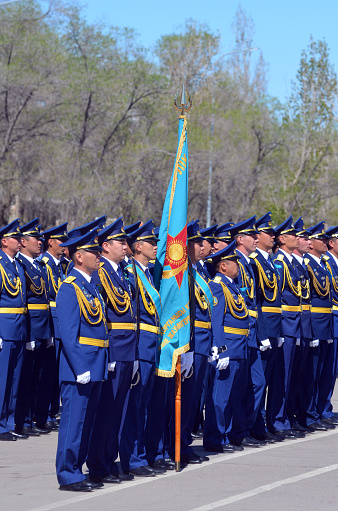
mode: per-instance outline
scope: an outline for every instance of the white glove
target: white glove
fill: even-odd
[[[35,347],[35,341],[30,341],[32,342],[26,342],[26,350],[33,351],[34,351]]]
[[[0,338],[0,351],[3,347],[3,340],[4,339]]]
[[[262,341],[261,340],[260,351],[262,351],[262,352],[267,350],[267,349],[271,348],[271,344],[269,340],[270,339],[266,339]]]
[[[77,376],[77,378],[76,382],[80,384],[87,384],[90,380],[90,371],[88,371],[82,374]]]
[[[300,346],[301,342],[301,341],[298,337],[296,340],[296,346]]]
[[[319,346],[319,339],[315,339],[317,340],[313,340],[309,342],[309,347],[314,348]]]
[[[137,360],[136,361],[135,360],[133,364],[133,368],[132,379],[133,379],[135,375],[139,368],[139,361]]]
[[[116,365],[116,361],[109,363],[108,364],[108,371],[109,371],[113,372],[115,369]]]
[[[46,344],[46,349],[47,349],[52,346],[54,346],[54,339],[53,337],[49,337],[51,338],[47,339]]]
[[[212,362],[218,360],[219,358],[218,352],[218,348],[215,346],[214,345],[211,349],[211,356],[208,357],[208,362]]]
[[[225,357],[218,360],[216,368],[220,371],[226,369],[228,367],[230,359],[229,357]]]
[[[333,339],[328,339],[330,340],[327,340],[328,345],[329,344],[333,343]]]
[[[282,347],[282,346],[284,342],[284,338],[282,337],[278,337],[277,340],[278,344],[278,348]]]
[[[181,376],[184,377],[188,376],[190,372],[191,368],[193,364],[194,353],[195,352],[192,351],[185,353],[184,352],[181,356]]]

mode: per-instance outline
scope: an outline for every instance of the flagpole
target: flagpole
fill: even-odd
[[[175,471],[180,473],[181,467],[181,392],[182,388],[181,369],[181,355],[179,355],[177,360],[175,372]],[[188,91],[186,91],[184,83],[183,82],[182,88],[177,93],[174,99],[174,105],[177,111],[181,111],[181,116],[185,117],[185,113],[191,109],[192,103]]]

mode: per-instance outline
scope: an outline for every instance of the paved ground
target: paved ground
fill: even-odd
[[[280,511],[310,511],[320,509],[324,511],[337,510],[338,502],[338,429],[307,435],[305,439],[291,440],[257,449],[246,449],[240,453],[210,455],[210,461],[198,466],[189,466],[180,473],[171,472],[154,478],[139,478],[132,482],[107,486],[94,492],[79,494],[59,491],[55,474],[54,462],[57,439],[57,433],[15,442],[2,442],[0,446],[0,510],[19,511],[88,511],[96,508],[102,511],[123,511],[127,510],[150,511],[206,511],[215,509],[241,511],[267,510]],[[335,410],[338,410],[338,390],[334,399]],[[197,452],[203,452],[198,441],[195,445]]]

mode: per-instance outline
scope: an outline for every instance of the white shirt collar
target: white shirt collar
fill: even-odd
[[[6,254],[8,258],[10,261],[11,262],[13,263],[15,260],[15,258],[13,258],[7,254]]]
[[[329,253],[333,258],[336,264],[338,265],[338,259],[333,253],[329,251]]]
[[[269,259],[269,253],[257,247],[256,246],[256,250],[259,251],[266,261],[267,260]]]
[[[227,276],[228,275],[223,275],[232,283],[233,283],[233,279]]]
[[[137,261],[137,262],[140,266],[143,271],[145,272],[148,267],[143,265],[140,261]]]
[[[81,270],[77,268],[75,268],[77,272],[78,271],[90,284],[91,282],[91,276]]]
[[[290,263],[292,263],[292,255],[290,255],[286,252],[284,250],[280,249],[280,250],[287,258]]]
[[[201,259],[199,262],[200,263],[203,268],[205,264],[205,261]]]
[[[249,257],[244,254],[244,253],[237,249],[237,251],[240,255],[244,257],[247,262],[250,263],[250,261]]]
[[[111,260],[103,256],[100,258],[103,259],[109,263],[110,263],[114,271],[117,272],[118,266],[118,264]]]
[[[298,255],[294,253],[293,252],[293,257],[301,264],[303,264],[303,257]]]
[[[20,252],[20,255],[27,259],[34,267],[35,261],[35,260],[29,256]]]
[[[321,259],[316,256],[312,254],[307,254],[309,255],[321,266],[322,266],[322,262]]]
[[[47,252],[51,257],[57,266],[60,264],[60,260],[58,259],[49,252],[47,250]]]

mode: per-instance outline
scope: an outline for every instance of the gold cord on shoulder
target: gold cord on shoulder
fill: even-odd
[[[338,294],[338,286],[334,277],[331,266],[330,266],[329,262],[326,262],[326,266],[331,275],[332,279],[331,278],[332,282],[333,288],[336,294]],[[333,302],[334,304],[338,304],[338,302],[333,296]]]
[[[130,309],[133,316],[133,312],[131,304],[131,300],[129,295],[127,291],[125,291],[121,294],[115,286],[109,276],[108,272],[102,267],[98,269],[98,274],[102,285],[112,306],[117,313],[122,314],[126,313],[130,307]]]
[[[289,269],[285,261],[284,260],[280,260],[281,263],[282,261],[284,271],[283,274],[283,281],[281,289],[281,293],[282,291],[283,293],[285,286],[286,279],[291,292],[296,296],[300,298],[302,293],[301,288],[301,284],[299,280],[296,285],[294,285]]]
[[[231,314],[234,318],[239,319],[245,319],[248,315],[248,311],[245,302],[244,297],[241,295],[238,296],[238,300],[235,300],[231,292],[223,282],[220,282],[222,286],[225,299],[225,314],[228,306]],[[243,316],[239,314],[244,313]]]
[[[254,282],[253,278],[249,278],[242,263],[238,261],[241,274],[242,282],[242,287],[246,287],[247,289],[247,293],[248,297],[252,300],[254,297]]]
[[[19,293],[20,292],[22,297],[22,285],[21,281],[19,277],[16,278],[16,280],[15,284],[11,283],[6,272],[5,271],[2,265],[0,263],[0,270],[1,278],[2,282],[0,292],[4,288],[6,289],[7,293],[11,296],[16,297]]]
[[[262,266],[259,261],[256,259],[254,260],[255,262],[257,267],[259,280],[258,284],[263,294],[266,301],[270,302],[274,302],[276,299],[278,291],[277,277],[276,276],[274,272],[273,275],[273,279],[271,280],[269,279],[264,271]],[[272,298],[268,298],[266,295],[265,291],[265,287],[269,288],[269,289],[273,290],[273,294]]]
[[[325,284],[325,286],[322,286],[319,282],[313,270],[309,264],[307,267],[310,277],[313,286],[317,294],[322,297],[328,296],[330,292],[330,281],[328,275],[326,275]]]

